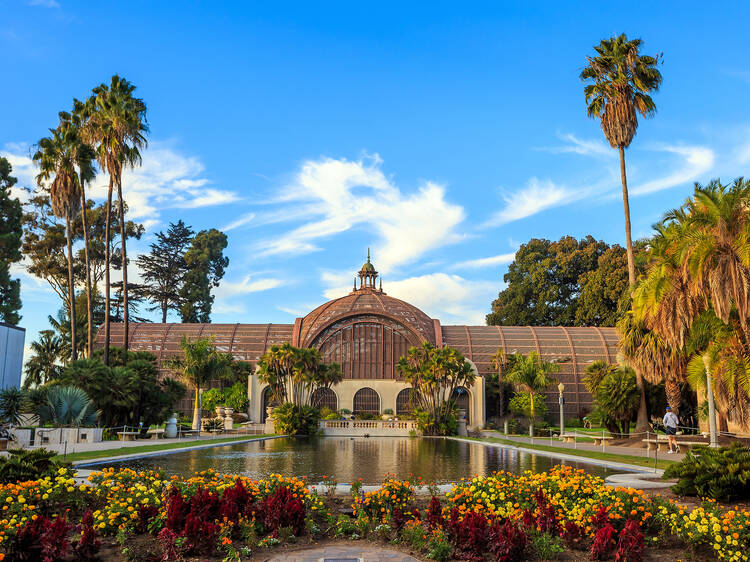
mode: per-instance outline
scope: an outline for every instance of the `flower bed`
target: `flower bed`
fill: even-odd
[[[329,498],[309,491],[302,479],[272,475],[261,481],[203,471],[190,478],[168,477],[157,471],[105,470],[90,477],[92,485],[76,486],[69,470],[61,468],[54,478],[0,486],[0,503],[3,507],[0,535],[0,559],[34,560],[94,559],[102,547],[132,560],[175,560],[191,556],[235,561],[276,545],[332,538],[365,539],[400,543],[432,559],[517,560],[530,556],[550,559],[564,550],[581,551],[578,556],[598,560],[638,561],[649,550],[669,548],[692,549],[694,559],[749,560],[750,547],[750,512],[729,511],[710,501],[693,510],[634,489],[608,488],[601,479],[570,468],[557,467],[546,473],[517,475],[503,472],[457,483],[444,498],[418,499],[413,483],[389,477],[377,491],[364,493],[355,486],[350,511]]]

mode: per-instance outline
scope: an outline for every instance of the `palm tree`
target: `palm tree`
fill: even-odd
[[[41,424],[50,423],[57,426],[72,426],[76,427],[87,426],[94,426],[100,413],[95,407],[93,403],[83,390],[74,386],[54,386],[48,390],[45,402],[39,406],[36,412]]]
[[[556,381],[551,374],[558,372],[560,368],[557,364],[542,359],[537,352],[533,351],[526,356],[519,354],[514,354],[511,358],[511,366],[506,375],[506,380],[515,385],[518,391],[528,395],[530,404],[530,417],[532,422],[529,429],[530,436],[533,437],[533,420],[535,419],[534,402],[535,397],[543,392]]]
[[[69,309],[71,330],[71,360],[77,360],[77,335],[75,323],[75,287],[73,269],[73,258],[71,221],[80,208],[80,184],[76,169],[78,162],[76,147],[81,142],[77,130],[62,121],[57,129],[50,129],[51,136],[39,140],[38,150],[32,158],[39,164],[40,172],[36,178],[39,186],[49,191],[52,211],[55,216],[65,219],[66,229],[68,272],[68,288],[67,297]]]
[[[657,68],[659,58],[640,54],[641,39],[628,40],[625,34],[601,41],[594,49],[598,55],[587,58],[589,64],[580,74],[581,80],[593,82],[584,87],[588,117],[600,119],[603,132],[612,147],[618,149],[620,158],[620,168],[624,207],[629,283],[632,292],[636,279],[625,162],[625,148],[629,147],[636,133],[639,113],[644,117],[650,117],[656,112],[656,106],[649,94],[658,90],[662,80],[661,74]],[[637,384],[641,395],[636,430],[641,431],[648,427],[646,408],[645,390],[641,374],[636,370]]]
[[[89,358],[93,351],[93,304],[89,241],[89,231],[87,221],[85,184],[92,181],[96,174],[93,162],[96,157],[93,147],[84,141],[84,131],[90,109],[90,105],[75,99],[72,113],[60,112],[60,121],[70,127],[75,128],[78,132],[76,137],[77,143],[72,147],[75,154],[78,169],[81,197],[81,215],[83,235],[86,284],[87,310],[87,339],[86,354]]]
[[[216,350],[212,338],[204,338],[191,341],[184,335],[180,345],[184,353],[184,358],[175,358],[166,362],[166,365],[177,373],[185,383],[192,387],[195,392],[194,412],[192,426],[193,430],[199,430],[201,426],[201,389],[207,385],[210,381],[224,377],[230,374],[233,361],[232,354],[222,353]]]
[[[504,413],[505,405],[502,373],[507,364],[507,355],[503,349],[498,349],[494,355],[490,358],[492,367],[497,371],[498,381],[498,417],[502,418]]]
[[[32,342],[30,347],[32,354],[25,366],[25,376],[23,386],[25,390],[33,386],[37,387],[57,378],[60,368],[57,363],[61,348],[61,343],[59,339],[52,330],[44,330],[40,332],[39,341]]]
[[[147,145],[145,134],[148,130],[145,117],[146,105],[142,100],[133,96],[136,87],[118,75],[114,75],[109,85],[103,84],[93,89],[94,97],[87,129],[90,141],[97,146],[97,157],[102,169],[106,169],[109,175],[109,182],[107,204],[107,220],[105,230],[105,283],[106,287],[105,308],[105,363],[108,363],[110,338],[110,221],[113,188],[117,185],[122,260],[124,323],[124,336],[123,347],[127,350],[129,326],[128,302],[127,260],[124,201],[122,194],[122,173],[124,167],[138,165],[141,161],[140,150]]]

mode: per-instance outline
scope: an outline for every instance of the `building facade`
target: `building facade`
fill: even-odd
[[[342,367],[344,381],[329,390],[323,390],[322,403],[334,409],[381,414],[388,408],[397,415],[408,410],[408,386],[398,374],[396,364],[409,348],[427,342],[437,346],[452,347],[464,354],[478,376],[471,388],[460,388],[455,398],[459,406],[467,410],[469,426],[476,427],[485,424],[487,407],[485,378],[494,372],[490,358],[501,348],[508,354],[536,351],[545,359],[554,361],[561,367],[555,378],[565,384],[565,416],[578,417],[591,410],[593,401],[582,381],[586,366],[597,359],[615,362],[617,352],[617,337],[614,328],[444,325],[414,306],[387,294],[378,279],[378,274],[369,258],[358,273],[350,294],[327,302],[291,324],[156,324],[149,323],[131,324],[129,345],[132,350],[146,350],[155,354],[159,361],[181,354],[179,343],[183,337],[212,337],[217,350],[231,353],[235,358],[256,364],[265,351],[273,345],[288,342],[299,347],[318,348],[326,362],[338,362]],[[248,387],[251,421],[264,422],[270,396],[269,390],[251,375]],[[558,389],[552,386],[547,393],[546,400],[552,412],[558,412]],[[122,345],[122,325],[114,324],[111,328],[111,345]],[[192,411],[193,397],[187,395],[178,408],[183,411]]]
[[[25,335],[25,329],[14,325],[0,322],[0,390],[13,387],[20,388],[23,363],[23,359]]]

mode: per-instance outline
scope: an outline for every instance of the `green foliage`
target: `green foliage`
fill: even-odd
[[[21,318],[18,313],[21,309],[20,286],[20,280],[10,278],[10,265],[21,260],[22,220],[22,208],[19,200],[11,196],[11,189],[17,182],[17,178],[11,176],[12,168],[7,158],[0,157],[0,322],[17,325]]]
[[[299,406],[287,402],[278,407],[273,410],[274,428],[277,433],[285,435],[315,435],[318,431],[318,426],[320,418],[320,413],[318,409],[308,405]]]
[[[531,395],[527,393],[518,393],[513,396],[509,402],[509,407],[512,412],[517,415],[523,416],[531,420],[544,417],[549,412],[543,396],[539,394],[533,395],[534,405],[534,414],[532,417],[531,399]]]
[[[213,388],[206,391],[204,391],[201,398],[202,408],[209,411],[213,412],[215,408],[221,405],[224,405],[224,394],[219,388]]]
[[[0,458],[0,483],[4,484],[25,481],[38,480],[47,477],[54,478],[60,468],[69,467],[70,463],[52,460],[58,453],[41,448],[33,450],[25,450],[21,449],[8,451],[9,455]]]
[[[48,389],[45,403],[40,406],[36,412],[41,424],[51,424],[57,426],[69,426],[78,427],[95,425],[99,414],[93,403],[83,390],[74,386],[54,386]]]
[[[232,386],[221,390],[215,387],[202,393],[202,409],[212,411],[218,406],[223,406],[231,408],[238,412],[246,411],[249,403],[247,396],[247,384],[239,381]]]
[[[602,411],[604,415],[615,423],[621,433],[625,434],[629,433],[630,422],[636,418],[640,395],[637,387],[635,374],[630,368],[617,368],[610,371],[601,381],[596,390],[595,399],[596,406]]]
[[[94,358],[75,361],[65,368],[59,378],[58,384],[78,386],[90,397],[96,408],[101,411],[101,422],[105,427],[130,426],[138,426],[142,422],[145,427],[164,421],[173,410],[174,405],[185,393],[185,385],[170,378],[160,378],[154,355],[145,351],[135,352],[113,347],[110,350],[110,367],[104,365],[102,351],[95,353]]]
[[[536,552],[540,560],[556,560],[565,551],[565,547],[561,538],[548,533],[534,532],[530,537],[533,548]]]
[[[184,257],[186,269],[183,279],[183,283],[179,291],[180,311],[182,322],[210,322],[210,315],[214,298],[210,290],[218,285],[229,262],[228,258],[223,256],[223,252],[227,245],[227,238],[225,234],[215,229],[200,231],[192,240],[190,246]]]
[[[469,388],[474,382],[475,376],[470,365],[461,353],[450,347],[437,348],[426,341],[421,347],[411,347],[406,356],[400,359],[397,366],[399,372],[413,389],[411,397],[416,417],[425,435],[454,435],[455,411],[454,394],[459,387]]]
[[[617,245],[611,246],[590,236],[578,240],[568,235],[555,242],[544,239],[532,239],[520,247],[503,278],[507,285],[492,304],[492,312],[487,315],[487,324],[492,325],[522,325],[613,326],[617,319],[618,301],[628,284],[625,250]]]
[[[56,363],[61,352],[61,339],[51,330],[42,330],[38,341],[32,342],[31,347],[32,354],[24,367],[25,373],[23,387],[27,389],[33,386],[39,386],[57,378],[60,368]]]
[[[300,348],[293,346],[289,343],[278,345],[273,345],[261,358],[258,365],[258,378],[260,382],[268,384],[273,394],[274,403],[281,404],[289,402],[299,406],[310,405],[313,392],[320,388],[328,388],[340,382],[343,376],[340,367],[337,363],[325,364],[318,350],[310,348]]]
[[[14,387],[10,387],[0,391],[0,423],[5,424],[11,424],[17,426],[21,424],[21,416],[25,409],[26,401],[25,393],[19,389]]]
[[[677,494],[710,498],[721,501],[746,500],[750,498],[750,449],[738,443],[734,443],[730,446],[713,449],[708,447],[697,447],[688,451],[681,462],[670,465],[664,472],[663,479],[678,479],[678,483],[671,488]]]

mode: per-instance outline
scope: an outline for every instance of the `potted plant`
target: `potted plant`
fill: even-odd
[[[387,408],[383,410],[382,419],[384,420],[388,420],[392,419],[393,415],[393,409],[389,408]]]

